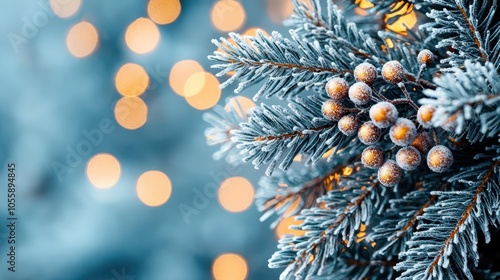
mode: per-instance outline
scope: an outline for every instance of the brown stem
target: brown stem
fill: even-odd
[[[440,259],[444,256],[446,249],[454,239],[456,234],[459,233],[460,229],[466,222],[473,211],[478,202],[479,196],[484,190],[487,182],[494,173],[495,169],[498,165],[500,161],[495,161],[488,172],[483,179],[472,198],[471,202],[466,208],[458,221],[456,225],[444,242],[444,243],[438,254],[436,256],[431,264],[428,269],[428,274],[431,275],[433,271],[439,263]]]
[[[321,184],[327,181],[330,177],[340,173],[344,168],[354,163],[360,159],[360,155],[350,158],[346,163],[337,165],[337,166],[324,176],[318,177],[304,184],[302,188],[297,192],[289,192],[286,194],[277,196],[273,198],[266,201],[266,203],[273,200],[274,203],[266,208],[268,209],[274,205],[278,204],[294,197],[294,196],[301,195],[307,191],[307,190],[315,188],[322,185]]]
[[[459,1],[455,1],[456,4],[458,9],[460,12],[471,32],[471,34],[477,47],[481,57],[485,62],[487,61],[487,57],[485,53],[481,50],[481,44],[479,40],[476,35],[476,30],[473,25],[469,20],[465,10],[464,9],[458,2]]]
[[[272,135],[256,137],[255,136],[254,141],[263,141],[278,140],[296,137],[305,137],[303,136],[307,135],[300,131],[296,131],[294,132],[282,134],[276,136]],[[327,124],[329,125],[322,125],[324,126],[309,129],[307,130],[320,131],[324,129],[330,128],[334,125],[330,124]]]
[[[438,196],[435,195],[431,195],[426,203],[421,207],[419,209],[405,225],[402,229],[398,231],[394,237],[390,240],[393,241],[399,239],[410,229],[413,228],[417,221],[418,217],[419,217],[424,214],[425,209],[429,207],[431,205],[437,200]],[[441,186],[441,190],[444,190],[448,184],[449,183],[445,183]]]
[[[314,67],[296,64],[287,63],[283,63],[267,60],[256,61],[246,60],[245,62],[233,60],[229,60],[229,62],[234,64],[239,63],[244,63],[252,65],[261,66],[265,64],[269,64],[275,67],[281,68],[292,69],[300,69],[306,71],[317,73],[328,72],[335,74],[339,74],[342,75],[348,73],[354,73],[352,72],[354,71],[345,69],[337,70],[331,68],[319,67]]]
[[[337,220],[320,233],[319,238],[315,241],[311,243],[313,243],[310,247],[303,251],[303,252],[296,260],[295,265],[299,264],[299,261],[304,259],[309,253],[317,248],[319,244],[323,242],[327,237],[326,235],[328,234],[339,225],[340,225],[345,218],[352,214],[352,207],[359,207],[363,201],[367,198],[370,193],[378,187],[379,183],[377,181],[372,188],[366,190],[361,194],[357,198],[354,202],[350,202],[345,208],[343,213],[338,216]]]

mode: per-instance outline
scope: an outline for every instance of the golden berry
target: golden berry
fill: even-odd
[[[338,125],[339,130],[345,135],[348,136],[354,135],[358,129],[359,123],[355,116],[353,115],[345,115],[339,120]]]
[[[377,71],[375,67],[371,64],[365,62],[360,64],[355,68],[354,72],[354,76],[357,82],[363,82],[369,85],[371,85],[376,81],[377,77]]]
[[[418,58],[418,62],[421,64],[429,65],[433,63],[434,59],[434,54],[429,50],[425,49],[421,51],[420,51],[417,58]]]
[[[322,112],[324,117],[328,119],[333,121],[337,121],[341,119],[340,118],[346,114],[346,110],[344,106],[339,102],[330,99],[330,100],[325,101],[322,106]]]
[[[400,181],[401,177],[401,170],[397,164],[394,160],[388,160],[382,165],[378,171],[378,178],[379,182],[385,186],[395,186]]]
[[[393,104],[389,102],[384,101],[376,104],[371,107],[369,113],[370,117],[372,121],[377,127],[382,128],[386,128],[390,126],[395,123],[398,117],[398,112],[396,108]]]
[[[421,106],[418,110],[417,115],[417,120],[422,127],[427,128],[431,127],[432,125],[431,121],[433,117],[434,113],[436,109],[433,105],[427,105],[429,104]]]
[[[370,101],[372,94],[372,89],[366,83],[362,82],[357,82],[350,87],[348,92],[349,98],[351,101],[357,105],[362,105],[366,104]]]
[[[326,85],[326,91],[331,98],[338,101],[342,101],[347,98],[348,94],[349,86],[346,80],[345,79],[336,77],[328,81]]]
[[[395,124],[390,128],[389,135],[392,142],[397,145],[402,146],[406,146],[410,144],[415,138],[417,134],[417,129],[413,122],[408,119],[404,118],[398,118]]]
[[[376,143],[380,140],[381,132],[379,128],[372,123],[374,122],[369,121],[367,122],[366,122],[359,128],[358,133],[358,137],[363,144],[367,145],[371,145]]]
[[[402,65],[397,61],[390,61],[386,63],[385,63],[383,67],[382,68],[382,75],[385,81],[395,84],[399,83],[403,81],[405,77],[405,72]]]
[[[442,145],[437,145],[432,148],[429,152],[427,156],[427,164],[430,169],[435,172],[440,173],[446,171],[453,163],[454,158],[451,150],[446,147]]]
[[[364,166],[368,168],[375,169],[379,167],[383,164],[384,158],[384,152],[380,147],[376,146],[369,146],[363,150],[361,157],[361,161]]]
[[[419,151],[415,148],[411,146],[407,146],[407,147],[402,148],[397,152],[396,157],[396,161],[399,167],[400,167],[404,170],[409,171],[411,171],[417,168],[421,161],[421,156]]]
[[[420,133],[419,133],[411,144],[411,145],[424,154],[428,152],[431,147],[433,143],[433,141],[431,137],[428,132],[422,132]]]

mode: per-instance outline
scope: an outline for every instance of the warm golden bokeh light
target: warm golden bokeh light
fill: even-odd
[[[115,104],[114,112],[115,118],[119,125],[127,129],[132,130],[137,129],[141,127],[145,124],[147,120],[148,108],[142,99],[135,97],[123,97]]]
[[[285,235],[289,234],[287,235],[301,236],[305,234],[305,231],[299,230],[295,230],[289,229],[289,226],[294,225],[299,225],[303,224],[303,221],[299,221],[295,220],[295,216],[290,217],[285,218],[281,221],[280,221],[275,230],[276,238],[279,239]]]
[[[139,18],[131,23],[127,28],[125,36],[125,40],[128,47],[134,52],[140,54],[144,54],[150,52],[155,49],[159,42],[160,38],[160,33],[155,23],[149,19],[145,18]]]
[[[162,205],[167,202],[170,197],[172,189],[171,182],[167,175],[162,172],[158,171],[147,171],[140,176],[137,182],[136,187],[137,194],[142,203],[148,206],[154,207]]]
[[[389,14],[385,16],[385,22],[388,23],[388,20],[396,16],[400,16],[398,20],[397,20],[391,24],[387,24],[386,27],[387,29],[397,33],[403,34],[407,34],[406,27],[410,29],[414,27],[417,22],[417,18],[416,14],[411,5],[406,5],[405,7],[395,12]],[[401,5],[405,4],[402,2],[397,4],[393,9],[394,10],[398,9]],[[407,7],[411,7],[411,10],[409,12]]]
[[[355,3],[357,5],[361,8],[364,9],[366,9],[374,7],[374,4],[372,3],[368,0],[356,0]]]
[[[96,29],[90,22],[83,21],[74,25],[68,32],[66,39],[66,44],[69,51],[72,55],[78,58],[86,57],[94,52],[97,46],[99,38],[98,33]]]
[[[148,15],[152,20],[158,24],[168,24],[174,22],[179,16],[181,12],[181,4],[179,0],[150,0],[147,7],[147,11]]]
[[[303,158],[302,155],[303,154],[297,154],[293,159],[294,162],[301,162]]]
[[[243,35],[248,36],[257,36],[257,31],[259,30],[263,33],[265,37],[269,37],[269,35],[264,29],[256,27],[254,27],[247,29],[243,34]]]
[[[247,264],[244,258],[239,255],[235,254],[228,253],[220,255],[216,258],[212,265],[212,274],[215,280],[243,280],[247,278],[248,269]]]
[[[118,71],[115,77],[115,86],[117,90],[121,95],[126,96],[139,96],[144,93],[149,83],[149,77],[145,69],[141,66],[137,64],[131,63],[127,63],[122,66]]]
[[[240,177],[230,177],[222,182],[218,192],[218,198],[219,202],[223,208],[230,212],[241,212],[249,208],[253,201],[254,195],[254,189],[252,185],[246,178]]]
[[[235,111],[240,118],[242,118],[248,114],[249,110],[255,107],[257,105],[251,99],[243,96],[236,96],[238,97],[233,97],[229,99],[228,103],[225,105],[224,109],[228,112],[232,111],[230,110],[235,110]]]
[[[61,18],[67,18],[73,16],[80,9],[82,1],[80,0],[50,0],[49,4],[54,14]]]
[[[233,31],[237,30],[242,27],[246,19],[246,14],[244,8],[240,2],[235,0],[220,0],[216,2],[212,8],[211,15],[212,25],[213,23],[214,27],[221,31],[226,32]]]
[[[217,104],[219,100],[221,95],[221,91],[219,82],[217,78],[210,73],[206,72],[198,72],[191,75],[186,82],[184,89],[184,93],[186,100],[190,106],[196,109],[201,110],[205,110],[210,108]]]
[[[86,168],[86,175],[91,184],[100,189],[105,189],[113,187],[116,184],[120,177],[121,171],[121,167],[119,162],[114,156],[109,154],[101,153],[102,154],[97,154],[88,160]]]
[[[283,21],[291,16],[293,12],[293,5],[292,1],[288,0],[268,0],[268,5],[267,9],[268,11],[268,15],[274,23],[282,23]],[[311,4],[310,0],[299,0],[298,2],[304,4],[310,8],[311,8]]]
[[[197,61],[191,60],[184,60],[176,63],[172,68],[170,72],[169,78],[169,82],[172,89],[175,93],[181,96],[185,96],[184,93],[184,88],[189,77],[194,74],[199,72],[203,72],[203,68]]]

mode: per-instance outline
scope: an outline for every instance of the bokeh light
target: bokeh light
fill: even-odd
[[[268,15],[273,22],[281,24],[283,21],[291,16],[293,12],[293,4],[291,0],[268,0],[268,8],[267,6]],[[311,6],[310,0],[300,0],[297,2],[307,5],[308,7],[312,7]]]
[[[147,120],[148,108],[142,99],[135,97],[123,97],[115,104],[114,112],[115,118],[118,124],[127,129],[132,130],[137,129],[141,127],[145,124]]]
[[[68,31],[66,39],[66,44],[69,51],[72,55],[78,58],[86,57],[94,52],[98,44],[99,37],[96,29],[90,22],[83,21],[76,24]]]
[[[203,72],[203,68],[197,61],[191,60],[184,60],[176,63],[172,68],[170,72],[169,79],[169,83],[173,91],[180,96],[184,96],[184,88],[189,77],[194,74],[199,72]]]
[[[405,4],[402,1],[394,6],[393,10],[397,10],[395,12],[386,15],[384,20],[387,25],[386,26],[387,29],[400,34],[406,35],[407,31],[406,27],[409,29],[413,28],[417,22],[417,17],[416,13],[411,5],[407,5],[399,10],[398,10],[400,6]],[[400,16],[397,20],[389,24],[390,19],[394,18],[396,16]]]
[[[368,14],[367,9],[374,7],[374,4],[372,3],[368,0],[356,0],[355,3],[355,4],[359,6],[354,9],[355,13],[359,14],[364,16]]]
[[[219,100],[221,95],[221,91],[219,82],[217,78],[210,73],[206,72],[198,72],[190,76],[187,81],[184,88],[184,93],[186,100],[190,106],[196,109],[201,110],[205,110],[210,108],[214,106]]]
[[[246,18],[246,14],[244,8],[240,2],[235,0],[219,0],[213,5],[211,13],[211,19],[214,27],[221,31],[226,32],[233,31],[237,30],[242,27],[245,22]]]
[[[218,198],[219,202],[223,208],[230,212],[241,212],[249,208],[253,201],[254,195],[254,189],[252,185],[246,178],[242,177],[230,177],[222,182],[218,192]]]
[[[91,184],[100,189],[105,189],[113,187],[118,181],[121,173],[121,168],[120,163],[112,154],[100,153],[102,154],[97,154],[88,160],[86,167],[86,175]]]
[[[212,265],[212,274],[215,280],[241,280],[246,279],[248,272],[248,267],[246,262],[244,258],[236,254],[229,253],[220,255],[216,258]]]
[[[149,83],[149,77],[145,69],[141,66],[137,64],[131,63],[127,63],[122,66],[118,71],[115,77],[115,86],[117,90],[121,95],[126,96],[139,96],[144,93]]]
[[[137,194],[142,203],[148,206],[154,207],[162,205],[167,202],[170,197],[172,189],[171,182],[167,175],[160,171],[147,171],[140,176],[137,182],[136,187]]]
[[[139,18],[128,26],[125,35],[125,40],[128,47],[134,52],[140,54],[144,54],[150,52],[155,49],[159,42],[160,37],[160,33],[155,23],[149,19],[145,18]]]
[[[263,33],[265,37],[269,37],[268,31],[267,33],[264,29],[257,27],[252,27],[243,32],[243,35],[248,36],[257,36],[257,31],[259,30]]]
[[[244,116],[248,114],[249,110],[255,107],[257,105],[250,98],[242,96],[237,96],[229,99],[227,104],[225,105],[224,109],[228,112],[229,112],[234,109],[238,116],[242,118]]]
[[[179,0],[149,0],[147,7],[147,13],[151,20],[158,24],[168,24],[174,22],[179,16],[181,12],[181,4]]]
[[[299,221],[295,220],[295,216],[291,216],[286,218],[285,218],[279,222],[275,230],[276,238],[279,239],[285,235],[289,234],[287,235],[301,236],[305,234],[305,231],[299,230],[290,229],[289,227],[293,225],[297,226],[303,224],[303,221]]]
[[[80,8],[81,6],[82,1],[80,0],[50,0],[49,4],[54,14],[61,18],[67,18],[72,16],[76,14]]]

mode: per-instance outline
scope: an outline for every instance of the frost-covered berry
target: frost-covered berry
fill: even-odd
[[[374,122],[369,121],[367,122],[366,122],[359,128],[358,133],[358,137],[361,142],[366,145],[370,145],[374,144],[378,142],[381,136],[381,132],[379,128],[372,123]]]
[[[427,104],[422,106],[418,109],[417,116],[417,120],[422,127],[427,128],[431,127],[432,125],[431,121],[433,117],[433,115],[435,111],[435,107],[432,105]]]
[[[393,104],[389,102],[384,101],[376,104],[371,107],[369,113],[370,117],[372,121],[377,127],[382,128],[386,128],[390,126],[395,123],[398,117],[398,112],[396,108]]]
[[[341,103],[334,100],[328,100],[323,103],[322,108],[322,113],[324,117],[328,119],[333,121],[337,121],[341,119],[340,118],[346,114],[346,110],[344,106]]]
[[[336,77],[328,81],[326,85],[326,91],[329,96],[333,99],[338,101],[342,101],[347,98],[348,94],[349,86],[346,80],[345,79]]]
[[[419,151],[415,148],[411,146],[407,146],[407,147],[402,148],[397,152],[396,157],[396,161],[399,167],[400,167],[404,170],[409,171],[411,171],[417,168],[421,161],[421,156]]]
[[[339,120],[338,125],[339,130],[345,135],[348,136],[354,135],[358,129],[359,123],[355,116],[353,115],[345,115]]]
[[[413,122],[408,119],[404,118],[398,118],[396,122],[390,129],[389,134],[391,141],[395,144],[399,146],[406,146],[413,142],[417,134],[417,129]]]
[[[441,173],[447,170],[453,163],[454,158],[451,150],[446,147],[442,145],[437,145],[432,148],[429,152],[427,156],[427,164],[430,169],[435,172]]]
[[[427,153],[433,144],[433,141],[431,137],[428,132],[422,132],[418,134],[414,140],[411,144],[411,146],[415,147],[416,149],[425,154],[426,153]]]
[[[384,152],[380,147],[376,146],[369,146],[363,150],[361,157],[361,161],[364,166],[368,168],[375,169],[379,167],[383,164],[384,160]]]
[[[453,132],[456,128],[458,123],[457,122],[457,118],[456,114],[454,114],[449,117],[448,118],[441,126],[445,131],[449,132]]]
[[[433,63],[434,59],[434,54],[429,50],[425,49],[421,51],[420,51],[417,58],[418,58],[418,62],[421,64],[429,65]]]
[[[388,160],[382,165],[378,171],[378,178],[379,182],[385,186],[394,186],[400,181],[401,177],[401,170],[397,164],[394,160]]]
[[[385,81],[395,84],[399,83],[403,81],[405,77],[405,72],[400,62],[396,61],[390,61],[386,63],[385,63],[383,67],[382,68],[382,75]]]
[[[366,83],[362,82],[357,82],[350,87],[348,92],[349,98],[351,101],[357,105],[362,105],[366,104],[370,101],[372,94],[372,89]]]
[[[354,76],[357,82],[363,82],[369,85],[373,84],[376,80],[377,76],[377,71],[375,67],[371,64],[365,62],[360,64],[355,68],[354,72]]]

